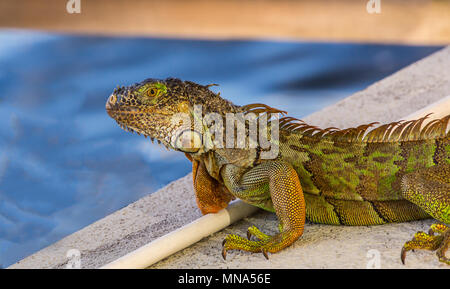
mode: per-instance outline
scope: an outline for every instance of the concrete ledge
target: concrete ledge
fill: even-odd
[[[402,265],[399,258],[401,246],[418,230],[427,230],[432,220],[378,226],[354,227],[306,224],[304,236],[292,246],[277,254],[272,254],[268,262],[261,254],[251,254],[244,252],[229,252],[227,261],[223,260],[220,253],[222,240],[228,233],[237,233],[244,236],[248,226],[255,225],[269,233],[275,233],[277,226],[276,215],[261,211],[250,218],[247,218],[152,266],[151,268],[366,268],[369,250],[376,249],[380,254],[381,268],[447,268],[438,262],[434,253],[422,251],[408,254],[406,267]],[[71,248],[81,251],[81,268],[97,268],[201,216],[195,204],[191,175],[190,174],[143,198],[9,267],[10,268],[64,268],[67,262],[66,254]],[[374,121],[390,122],[416,111],[450,94],[450,46],[442,50],[422,60],[417,62],[353,95],[304,119],[313,125],[346,127]]]

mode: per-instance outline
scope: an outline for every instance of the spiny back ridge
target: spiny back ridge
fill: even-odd
[[[440,119],[433,120],[422,127],[423,122],[432,114],[430,113],[423,117],[415,120],[403,121],[403,120],[385,124],[370,130],[369,129],[379,122],[374,122],[356,127],[344,129],[340,129],[333,127],[323,129],[307,124],[303,121],[293,117],[284,116],[279,119],[279,128],[286,131],[297,132],[310,137],[319,138],[327,138],[334,141],[375,143],[378,142],[397,142],[412,141],[450,137],[450,131],[447,133],[447,128],[450,121],[450,114]],[[280,113],[285,116],[286,112],[263,104],[256,103],[240,107],[244,113],[254,113],[258,115],[273,113]]]

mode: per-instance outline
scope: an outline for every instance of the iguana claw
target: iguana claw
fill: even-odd
[[[223,246],[222,250],[222,256],[224,260],[226,260],[227,252],[227,251]],[[224,239],[223,245],[224,246],[225,241]]]

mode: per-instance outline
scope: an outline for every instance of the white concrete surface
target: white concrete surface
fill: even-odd
[[[151,268],[365,268],[374,257],[367,258],[369,253],[378,252],[380,268],[448,268],[449,266],[439,263],[434,253],[422,251],[410,252],[407,257],[405,267],[400,263],[400,250],[404,242],[410,239],[417,230],[427,230],[432,220],[375,226],[352,227],[309,224],[305,225],[305,233],[295,244],[279,253],[270,255],[270,260],[266,260],[261,254],[231,251],[225,262],[221,255],[221,243],[226,234],[237,233],[244,236],[249,225],[255,225],[264,231],[272,234],[276,232],[276,219],[274,214],[260,211],[251,217],[245,219],[152,266]],[[141,199],[11,266],[9,268],[64,268],[68,261],[66,254],[71,248],[81,251],[81,268],[97,268],[147,243],[188,223],[202,215],[196,207],[192,184],[192,178],[190,174]],[[450,93],[450,46],[422,60],[417,62],[353,95],[304,119],[312,125],[346,127],[374,121],[390,122],[409,114],[445,97]]]

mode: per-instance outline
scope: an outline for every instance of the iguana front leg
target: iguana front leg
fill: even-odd
[[[415,172],[404,176],[402,180],[402,184],[403,196],[408,200],[414,203],[420,207],[435,219],[442,222],[444,224],[436,224],[432,225],[428,234],[423,232],[417,232],[412,240],[404,244],[401,254],[401,259],[404,265],[406,256],[406,252],[415,249],[435,250],[440,261],[450,265],[450,258],[444,256],[450,244],[450,165],[437,165],[432,167]]]
[[[305,221],[305,203],[302,190],[299,179],[296,172],[289,163],[279,161],[267,161],[245,172],[241,169],[232,165],[226,165],[221,174],[225,184],[232,194],[246,202],[270,211],[275,211],[281,225],[280,233],[273,236],[268,236],[252,225],[248,230],[248,239],[232,234],[227,236],[223,244],[223,256],[225,259],[228,250],[237,249],[252,252],[262,252],[267,259],[267,252],[277,252],[290,245],[302,235]],[[257,237],[260,241],[253,241],[249,240],[251,235]]]

